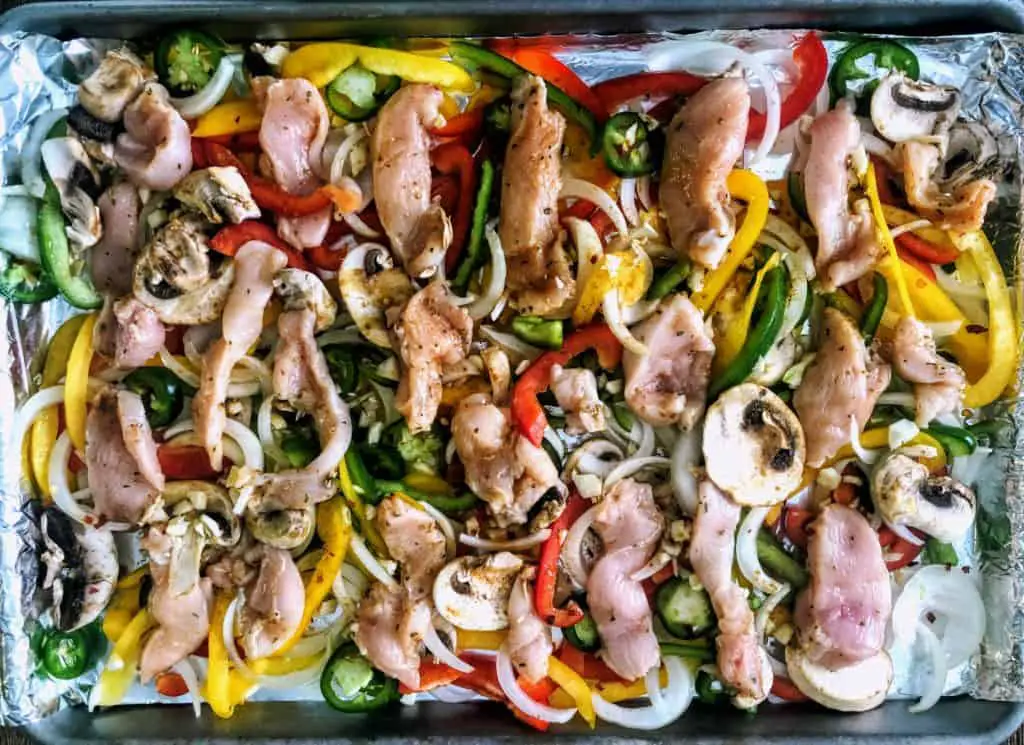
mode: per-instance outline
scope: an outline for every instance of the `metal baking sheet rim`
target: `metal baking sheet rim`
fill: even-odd
[[[978,701],[964,697],[942,701],[926,718],[906,713],[906,702],[892,701],[872,712],[852,717],[801,706],[772,707],[753,719],[741,713],[700,709],[663,732],[641,733],[603,726],[599,735],[580,727],[554,735],[525,731],[488,704],[463,705],[454,730],[450,707],[435,703],[404,708],[388,718],[339,716],[324,706],[310,703],[253,703],[231,721],[218,720],[208,711],[195,720],[189,706],[132,706],[91,714],[81,707],[69,708],[23,729],[33,740],[54,745],[76,745],[89,742],[115,742],[127,745],[182,742],[231,743],[253,740],[285,744],[333,742],[360,745],[371,740],[381,745],[420,742],[546,742],[554,740],[636,742],[668,742],[683,738],[693,743],[784,742],[912,743],[917,745],[1002,743],[1024,720],[1024,703]],[[186,22],[250,22],[266,34],[310,38],[327,32],[323,27],[346,21],[364,27],[403,18],[403,33],[495,33],[493,22],[500,21],[502,33],[510,33],[509,20],[522,32],[689,30],[708,28],[806,27],[871,29],[888,32],[907,31],[913,23],[941,26],[969,19],[980,30],[1024,32],[1024,0],[1000,0],[977,4],[957,0],[829,1],[827,10],[814,0],[746,0],[682,3],[672,0],[563,0],[553,13],[551,3],[532,0],[411,2],[407,0],[366,3],[219,2],[179,0],[151,5],[131,0],[106,0],[102,2],[46,2],[21,5],[0,15],[0,33],[22,30],[64,35],[137,35],[154,26]]]

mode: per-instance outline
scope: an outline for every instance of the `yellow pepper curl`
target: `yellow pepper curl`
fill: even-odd
[[[222,718],[229,718],[233,715],[235,707],[244,702],[254,687],[252,681],[231,666],[222,632],[224,620],[232,598],[222,594],[215,598],[208,639],[208,661],[206,678],[202,693],[215,715]]]
[[[97,316],[91,313],[83,322],[77,334],[68,359],[65,386],[65,421],[71,442],[79,453],[85,453],[85,425],[87,409],[87,394],[89,373],[93,354],[92,336]]]
[[[574,670],[556,657],[550,656],[548,663],[548,675],[554,683],[571,696],[575,703],[580,715],[593,729],[596,725],[596,714],[593,706],[592,691],[583,678]]]
[[[760,289],[765,277],[770,270],[779,265],[781,255],[776,251],[759,270],[748,292],[739,318],[734,318],[726,326],[724,333],[716,346],[714,365],[715,374],[721,374],[739,353],[746,341]],[[715,308],[722,304],[721,297]]]
[[[914,316],[914,309],[911,298],[894,241],[888,228],[878,192],[877,183],[873,164],[869,164],[866,175],[864,187],[876,225],[876,230],[881,243],[888,253],[888,260],[892,269],[892,278],[897,288],[898,294],[907,315]]]
[[[253,97],[219,104],[200,116],[192,133],[193,137],[202,138],[230,135],[254,131],[260,128],[262,120],[262,113]]]
[[[625,306],[632,305],[642,298],[650,284],[653,273],[650,261],[641,251],[624,250],[603,254],[600,258],[596,266],[591,270],[573,312],[572,319],[574,325],[579,326],[590,322],[601,305],[606,294],[613,289],[618,289],[620,302]]]
[[[147,609],[142,608],[136,614],[119,635],[117,641],[99,678],[96,689],[93,694],[92,702],[99,706],[111,706],[119,704],[124,698],[135,678],[142,648],[143,638],[148,630],[156,624]]]
[[[394,75],[408,82],[431,84],[443,89],[469,92],[475,88],[475,83],[466,71],[454,64],[434,57],[409,52],[334,42],[307,44],[290,53],[285,59],[281,68],[282,76],[288,78],[305,78],[318,88],[325,88],[343,71],[357,62],[371,72],[381,75]]]

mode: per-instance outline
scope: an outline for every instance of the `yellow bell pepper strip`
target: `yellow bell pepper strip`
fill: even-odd
[[[148,565],[144,565],[118,581],[115,592],[106,610],[103,618],[102,627],[104,634],[113,645],[117,642],[141,607],[141,588],[142,578],[148,574]]]
[[[977,408],[992,403],[1013,383],[1017,368],[1019,349],[1017,326],[1006,281],[994,250],[984,233],[979,230],[966,233],[952,235],[953,241],[962,252],[969,252],[973,258],[986,292],[989,311],[989,321],[987,367],[980,378],[968,385],[964,400],[966,407]]]
[[[198,138],[216,137],[255,131],[260,128],[262,120],[262,113],[253,97],[219,104],[198,118],[192,136]]]
[[[97,316],[91,313],[83,322],[76,337],[68,359],[65,383],[65,421],[69,436],[76,450],[80,453],[85,453],[85,424],[87,409],[87,392],[90,367],[93,355],[93,331]]]
[[[366,506],[355,490],[350,474],[344,459],[338,463],[339,487],[348,505],[358,524],[359,532],[370,545],[380,554],[386,556],[388,555],[386,547],[373,521],[367,517]]]
[[[882,211],[887,224],[891,227],[905,225],[922,219],[918,214],[886,204],[882,204]],[[923,227],[911,231],[916,235],[929,242],[939,246],[950,247],[954,245],[946,231],[933,227]]]
[[[641,678],[629,683],[614,682],[601,684],[597,692],[604,700],[610,703],[615,703],[637,699],[647,695],[645,678]],[[663,668],[659,674],[659,679],[662,686],[667,685],[667,675]]]
[[[431,84],[443,89],[469,92],[474,90],[476,84],[466,71],[450,62],[424,55],[391,49],[369,47],[339,42],[324,42],[305,45],[290,53],[285,59],[281,68],[282,76],[288,78],[300,77],[309,80],[316,88],[324,88],[342,72],[356,62],[377,75],[394,75],[408,82]]]
[[[602,254],[596,266],[591,270],[572,314],[572,321],[577,327],[590,322],[601,305],[606,294],[611,290],[617,288],[622,306],[629,306],[643,297],[653,277],[653,273],[650,262],[638,251],[625,250]]]
[[[922,458],[921,462],[934,472],[944,468],[946,464],[945,452],[941,444],[937,440],[927,433],[922,431],[912,438],[906,445],[924,445],[932,447],[937,453],[934,457]],[[888,427],[879,427],[864,431],[861,435],[860,442],[863,448],[870,449],[889,448],[889,436]],[[848,444],[842,447],[833,458],[829,460],[828,465],[832,465],[837,462],[855,456],[852,446]]]
[[[47,407],[38,415],[31,428],[29,457],[35,483],[47,503],[51,497],[48,474],[50,456],[58,435],[59,413],[55,407]],[[69,319],[59,328],[50,341],[42,374],[40,388],[55,386],[66,373],[70,353],[86,316],[78,315]]]
[[[247,663],[254,674],[276,676],[285,675],[307,669],[312,666],[318,664],[323,656],[321,653],[297,657],[263,658]]]
[[[147,609],[141,609],[130,621],[119,636],[99,678],[92,700],[97,706],[111,706],[119,704],[124,698],[136,675],[137,667],[141,654],[143,638],[146,632],[156,624]]]
[[[769,210],[770,197],[766,184],[760,177],[750,171],[737,169],[732,171],[727,178],[727,187],[731,197],[747,203],[746,215],[735,235],[721,264],[706,274],[702,288],[691,296],[692,303],[704,313],[708,312],[717,298],[747,257],[755,244],[766,222]]]
[[[735,358],[742,348],[747,338],[757,299],[765,277],[769,271],[777,266],[780,261],[780,254],[776,251],[758,271],[750,288],[747,293],[743,309],[740,317],[727,325],[723,334],[716,347],[714,362],[714,367],[716,374],[722,373]]]
[[[216,716],[223,718],[230,718],[238,704],[243,703],[253,684],[237,671],[232,670],[222,632],[224,621],[231,598],[220,593],[215,598],[208,639],[208,659],[206,680],[202,694]]]
[[[323,544],[323,553],[305,587],[305,600],[302,620],[296,632],[274,652],[273,657],[281,657],[299,641],[307,629],[314,615],[330,592],[334,581],[341,569],[352,535],[352,526],[348,509],[342,497],[335,497],[317,506],[317,533]]]
[[[497,651],[507,638],[507,631],[479,631],[456,628],[456,644],[458,650],[486,650]]]
[[[930,281],[920,270],[908,263],[899,261],[899,274],[906,279],[910,291],[915,299],[918,316],[922,321],[961,321],[960,328],[945,342],[970,380],[977,380],[988,367],[987,333],[971,333],[970,324],[960,309],[935,282]],[[896,313],[886,313],[882,321],[882,326],[892,329],[906,310],[901,297],[890,293],[887,309]],[[897,269],[892,259],[886,258],[876,268],[892,287],[897,279]]]
[[[874,167],[874,163],[869,163],[865,179],[864,190],[870,204],[873,217],[875,221],[878,238],[887,252],[892,265],[892,280],[889,285],[895,284],[906,314],[914,316],[914,309],[906,280],[901,269],[901,264],[894,241],[888,228],[879,195]]]
[[[563,690],[573,698],[580,715],[593,729],[596,725],[596,716],[593,706],[592,691],[583,678],[570,667],[554,656],[549,656],[548,676]]]

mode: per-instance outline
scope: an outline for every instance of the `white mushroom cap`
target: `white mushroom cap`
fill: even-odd
[[[276,274],[273,281],[275,293],[281,300],[286,311],[309,309],[315,313],[315,331],[320,332],[333,325],[336,318],[337,305],[318,276],[310,272],[294,268],[286,268]]]
[[[458,628],[469,630],[492,631],[508,628],[508,600],[517,576],[523,565],[522,559],[509,552],[500,552],[491,555],[463,557],[449,563],[438,574],[433,587],[433,600],[439,614]]]
[[[894,71],[883,78],[871,98],[871,120],[878,132],[892,143],[944,134],[957,118],[960,107],[960,95],[955,88],[914,80]]]
[[[99,178],[89,157],[80,141],[72,136],[48,139],[41,146],[41,156],[47,172],[59,192],[62,210],[69,220],[70,224],[67,229],[68,238],[74,243],[83,247],[92,247],[102,238],[102,222],[98,206],[83,185],[98,189]]]
[[[881,651],[875,655],[857,663],[835,670],[812,662],[800,648],[788,647],[786,651],[787,673],[800,691],[816,702],[830,709],[847,712],[862,712],[878,707],[884,700],[893,679],[893,664],[887,652]]]
[[[750,506],[767,506],[783,501],[797,488],[802,477],[806,454],[806,442],[799,420],[790,408],[773,392],[757,384],[747,383],[726,390],[707,411],[703,434],[703,449],[708,476],[738,504]]]
[[[976,497],[967,486],[947,476],[931,477],[924,465],[899,452],[893,452],[880,462],[872,474],[872,497],[874,505],[886,522],[918,529],[942,541],[951,542],[958,540],[971,529],[974,522]]]
[[[405,303],[414,294],[414,288],[405,272],[396,268],[389,252],[378,244],[364,244],[349,252],[341,265],[338,277],[340,293],[348,311],[362,334],[376,346],[386,349],[391,349],[391,340],[387,330],[386,309]]]

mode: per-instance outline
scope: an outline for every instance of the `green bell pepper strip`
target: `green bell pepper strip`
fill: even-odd
[[[475,44],[463,41],[453,41],[449,48],[450,55],[455,63],[469,70],[483,69],[512,80],[530,72],[515,62],[497,53]],[[581,126],[587,134],[594,148],[599,147],[598,124],[593,113],[551,82],[547,82],[547,100],[571,120]]]
[[[691,268],[689,261],[682,258],[680,261],[656,277],[649,288],[646,296],[646,300],[660,300],[676,290],[690,274]]]
[[[484,117],[485,127],[490,134],[497,136],[507,136],[511,130],[511,100],[507,97],[503,97],[489,104],[485,110]]]
[[[79,677],[87,670],[93,657],[91,650],[91,633],[85,628],[69,632],[51,630],[46,633],[42,640],[39,651],[42,668],[52,678],[63,680],[71,680]]]
[[[606,122],[602,133],[601,144],[604,159],[610,170],[621,177],[630,178],[649,174],[657,170],[660,162],[658,131],[650,126],[645,118],[636,112],[626,111],[614,115]]]
[[[141,367],[132,372],[123,380],[126,386],[141,397],[145,407],[147,419],[151,427],[159,428],[168,426],[178,417],[184,407],[184,388],[181,380],[168,369],[155,367]]]
[[[186,96],[196,93],[207,85],[216,71],[224,52],[224,44],[219,39],[205,32],[193,29],[180,29],[161,38],[154,53],[154,66],[161,82],[173,96]]]
[[[40,266],[15,259],[0,250],[0,295],[13,303],[26,304],[37,304],[51,299],[57,296],[58,288]]]
[[[362,501],[367,504],[378,505],[383,495],[379,491],[375,480],[369,472],[357,448],[350,447],[346,453],[344,459],[353,485]]]
[[[725,390],[741,383],[748,377],[756,364],[772,347],[782,326],[787,294],[787,280],[784,265],[780,265],[768,271],[757,301],[761,311],[756,324],[751,328],[743,345],[736,357],[729,363],[725,370],[712,384],[709,391],[709,399],[714,399]]]
[[[89,310],[102,306],[103,299],[92,284],[91,279],[84,275],[72,276],[70,247],[65,230],[65,222],[61,207],[59,193],[51,181],[47,180],[46,189],[37,222],[37,229],[42,267],[51,278],[60,292],[69,303],[77,308]]]
[[[397,449],[378,443],[372,446],[362,443],[355,446],[367,470],[376,480],[397,480],[402,478],[406,471],[405,462]]]
[[[810,222],[809,214],[807,209],[806,198],[802,175],[797,172],[790,172],[787,177],[787,191],[790,203],[794,210],[801,219],[806,222]]]
[[[479,184],[474,205],[470,235],[464,258],[458,268],[452,284],[458,292],[464,293],[468,286],[474,272],[482,266],[487,258],[484,245],[484,231],[487,220],[489,206],[494,185],[494,164],[488,159],[484,159],[481,164]]]
[[[955,549],[952,545],[938,540],[934,538],[928,538],[923,552],[923,556],[926,563],[950,566],[955,566],[959,564],[959,558]]]
[[[704,670],[699,670],[696,677],[695,686],[695,692],[699,700],[704,704],[713,705],[724,702],[730,694],[729,689],[720,680]]]
[[[563,343],[563,324],[561,320],[553,319],[546,319],[535,316],[516,316],[512,321],[511,327],[515,336],[530,344],[548,349],[560,349]]]
[[[758,534],[756,541],[758,559],[769,573],[777,578],[790,583],[796,590],[804,587],[808,581],[808,572],[801,564],[788,554],[770,533],[762,529]]]
[[[894,41],[882,39],[868,39],[848,45],[840,54],[832,68],[829,78],[829,86],[834,102],[845,98],[850,91],[850,85],[853,81],[874,78],[861,93],[871,94],[878,83],[878,77],[864,71],[858,63],[871,57],[875,68],[882,70],[897,70],[903,72],[907,77],[917,80],[920,74],[919,62],[915,54],[906,47]]]
[[[946,453],[947,460],[954,457],[970,455],[976,450],[978,442],[974,434],[967,429],[954,426],[932,423],[925,431],[941,444]]]
[[[360,654],[355,644],[350,642],[336,650],[325,667],[320,679],[320,688],[326,702],[334,709],[348,713],[364,713],[382,708],[398,698],[398,682],[377,670]]]
[[[976,441],[987,446],[995,447],[1000,445],[1009,446],[1006,436],[1012,432],[1012,423],[1005,419],[996,418],[971,424],[966,428],[975,437]]]
[[[713,662],[715,658],[715,649],[705,640],[694,640],[688,641],[658,642],[662,656],[673,656],[703,662]]]
[[[860,329],[866,341],[870,342],[874,337],[885,311],[888,301],[888,284],[883,274],[875,272],[873,279],[873,296],[862,314],[860,322]]]
[[[585,612],[583,618],[575,624],[565,628],[563,632],[567,642],[577,649],[586,652],[595,652],[602,646],[596,623],[592,616]]]
[[[305,428],[298,428],[285,433],[281,439],[280,446],[281,450],[290,464],[293,468],[304,468],[312,462],[321,451],[319,441],[313,432]]]
[[[327,103],[335,114],[350,122],[362,122],[372,117],[400,86],[401,80],[397,75],[379,76],[356,62],[341,72],[325,90]]]
[[[424,491],[411,486],[400,480],[377,480],[376,487],[379,494],[384,495],[401,493],[413,499],[430,504],[446,515],[453,514],[476,508],[481,500],[473,493],[468,491],[460,495],[437,494]]]

